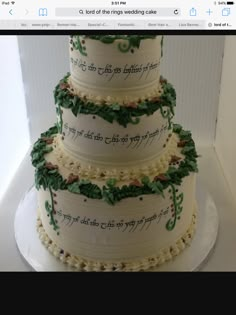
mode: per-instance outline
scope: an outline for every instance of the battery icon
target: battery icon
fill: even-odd
[[[227,5],[234,5],[234,2],[233,1],[229,1],[228,0]]]

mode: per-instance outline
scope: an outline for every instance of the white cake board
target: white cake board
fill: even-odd
[[[209,193],[197,186],[197,200],[198,204],[197,219],[197,227],[195,235],[190,246],[188,247],[173,260],[163,264],[157,268],[153,268],[149,271],[197,271],[202,267],[213,250],[217,237],[219,222],[217,210],[214,201]],[[39,271],[75,271],[75,269],[65,264],[64,264],[51,254],[41,242],[36,229],[37,205],[36,191],[35,188],[31,188],[25,195],[18,207],[15,218],[15,237],[18,248],[23,257],[34,270]]]

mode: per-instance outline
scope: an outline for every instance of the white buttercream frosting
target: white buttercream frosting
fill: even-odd
[[[70,58],[71,84],[76,91],[92,100],[106,99],[109,97],[120,102],[126,98],[130,100],[134,98],[137,99],[150,96],[155,94],[158,88],[160,75],[161,43],[161,35],[155,38],[142,40],[139,47],[124,53],[118,49],[119,44],[124,45],[128,44],[126,39],[119,39],[110,44],[105,44],[100,41],[87,38],[81,37],[81,41],[85,41],[83,45],[86,50],[85,54],[81,54],[80,50],[70,47]]]
[[[53,229],[45,207],[46,202],[51,203],[50,191],[41,189],[38,191],[40,215],[45,230],[50,239],[55,242],[58,246],[70,254],[90,260],[119,262],[140,259],[154,255],[163,248],[168,247],[181,237],[188,229],[191,224],[191,220],[193,213],[193,208],[195,197],[195,174],[193,173],[184,178],[182,184],[176,187],[178,196],[183,194],[182,210],[176,222],[175,226],[171,231],[167,229],[167,223],[172,217],[174,209],[171,189],[164,190],[164,198],[160,195],[153,194],[127,198],[122,200],[114,205],[111,205],[99,199],[91,199],[81,195],[72,193],[68,191],[53,191],[54,212],[54,217],[59,227],[59,234]]]
[[[162,153],[172,131],[169,127],[168,119],[163,117],[159,109],[154,114],[149,116],[145,115],[141,116],[138,124],[129,124],[126,129],[115,121],[111,123],[98,116],[81,114],[75,116],[70,109],[63,108],[63,145],[66,151],[77,159],[81,161],[87,160],[91,163],[102,163],[106,166],[112,165],[116,166],[120,164],[127,165],[132,165],[146,159],[153,159]]]
[[[139,101],[150,100],[161,95],[163,91],[162,85],[158,81],[156,85],[153,85],[151,89],[148,89],[144,86],[141,87],[142,91],[142,94],[137,92],[136,90],[129,91],[128,89],[124,91],[120,91],[120,93],[113,94],[108,91],[106,95],[102,94],[98,92],[98,94],[94,94],[94,89],[88,88],[82,88],[78,85],[75,85],[71,76],[69,76],[68,80],[69,88],[70,92],[78,96],[82,99],[92,102],[97,105],[102,105],[121,104],[126,105],[132,102],[138,103]],[[140,92],[140,87],[139,90]]]
[[[54,138],[53,145],[53,152],[47,156],[47,160],[57,165],[60,165],[60,171],[66,178],[69,173],[91,179],[101,179],[105,180],[111,178],[115,178],[122,181],[130,180],[138,178],[142,176],[152,176],[155,174],[165,173],[167,170],[172,156],[177,156],[182,158],[181,149],[177,147],[177,142],[180,140],[176,134],[172,134],[168,141],[165,149],[163,150],[161,155],[159,155],[155,158],[141,160],[128,166],[118,163],[115,166],[107,164],[107,165],[96,163],[92,163],[88,160],[82,160],[74,157],[66,151],[65,151],[59,134]]]
[[[37,230],[39,234],[40,239],[46,247],[55,257],[59,259],[64,263],[70,266],[75,268],[75,271],[115,271],[119,272],[124,271],[151,271],[153,267],[157,267],[166,262],[173,259],[183,251],[186,247],[190,245],[195,232],[196,226],[196,205],[194,211],[192,218],[191,224],[187,230],[178,240],[174,241],[171,245],[164,248],[154,255],[149,257],[144,257],[140,260],[127,262],[122,261],[114,263],[115,262],[96,261],[92,261],[76,256],[72,255],[67,252],[61,250],[56,243],[51,240],[47,234],[43,226],[40,218],[38,218],[37,223]]]

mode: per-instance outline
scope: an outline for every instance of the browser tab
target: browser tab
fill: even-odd
[[[121,20],[123,21],[116,22],[114,23],[115,27],[115,29],[144,29],[145,25],[145,21],[132,21],[132,22],[129,20]]]

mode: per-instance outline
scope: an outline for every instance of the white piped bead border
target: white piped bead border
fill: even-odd
[[[121,181],[127,181],[142,177],[143,176],[150,176],[153,174],[158,174],[166,172],[168,169],[170,160],[172,155],[177,155],[183,158],[181,151],[177,146],[179,139],[177,135],[173,133],[168,143],[166,148],[163,150],[162,154],[151,160],[141,163],[136,167],[103,168],[97,165],[97,167],[90,163],[84,163],[73,157],[65,152],[61,143],[60,136],[55,136],[53,144],[53,151],[59,164],[64,167],[75,175],[87,177],[91,179],[104,180],[111,178],[111,177]]]
[[[37,230],[41,241],[52,254],[62,262],[76,269],[74,271],[98,271],[96,272],[107,271],[126,272],[131,271],[135,272],[140,271],[148,271],[150,268],[159,266],[166,262],[171,260],[182,252],[186,247],[190,245],[196,229],[196,205],[195,207],[190,226],[186,232],[177,240],[173,244],[168,247],[162,249],[155,255],[138,260],[137,261],[111,262],[94,261],[85,259],[77,256],[72,255],[60,249],[47,235],[43,226],[40,218],[37,219]]]

